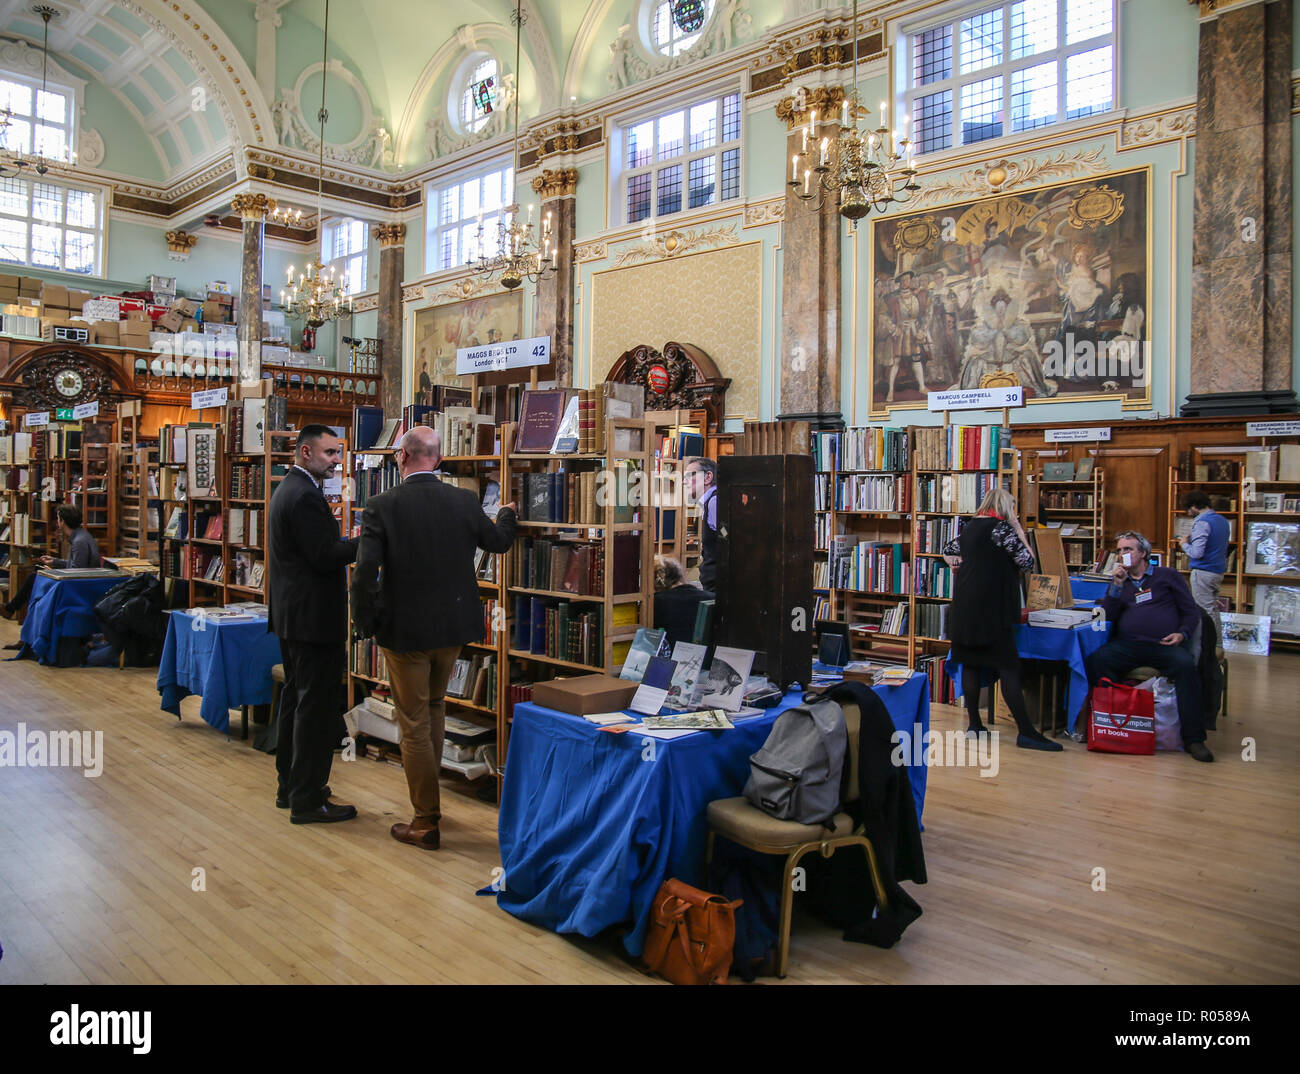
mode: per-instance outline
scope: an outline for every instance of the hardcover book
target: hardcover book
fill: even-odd
[[[553,390],[530,390],[524,392],[515,450],[522,453],[548,453],[552,450],[565,408],[567,400],[567,391],[557,389]]]

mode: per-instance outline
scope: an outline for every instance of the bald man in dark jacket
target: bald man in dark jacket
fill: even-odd
[[[414,811],[412,823],[393,825],[391,832],[395,839],[428,850],[439,849],[440,773],[444,734],[446,688],[462,645],[485,639],[484,613],[473,564],[477,547],[498,554],[511,548],[517,521],[513,503],[500,508],[495,524],[486,515],[476,494],[441,482],[434,472],[441,461],[439,438],[431,428],[418,426],[403,437],[394,456],[402,476],[401,484],[371,499],[366,506],[351,591],[354,630],[374,635],[384,654],[402,738],[402,759]]]

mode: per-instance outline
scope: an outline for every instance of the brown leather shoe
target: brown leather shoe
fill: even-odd
[[[438,826],[417,827],[413,824],[397,823],[390,828],[391,835],[397,840],[417,847],[421,849],[433,851],[438,850],[440,846],[440,835]]]

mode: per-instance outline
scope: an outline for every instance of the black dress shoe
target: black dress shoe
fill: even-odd
[[[282,809],[286,809],[290,808],[290,802],[288,797],[277,792],[275,803],[276,808]],[[327,800],[332,794],[331,788],[327,785],[324,789],[324,795]]]
[[[338,804],[327,801],[313,810],[301,811],[292,811],[290,817],[291,823],[297,824],[320,823],[332,823],[353,819],[358,815],[355,806]]]
[[[1196,760],[1202,762],[1213,762],[1214,758],[1212,753],[1208,749],[1203,741],[1185,743],[1185,751],[1189,754]]]

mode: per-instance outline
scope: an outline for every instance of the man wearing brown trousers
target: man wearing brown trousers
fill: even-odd
[[[351,604],[355,631],[374,636],[385,655],[401,736],[401,753],[414,813],[410,824],[394,824],[390,833],[400,841],[431,851],[439,848],[440,795],[439,776],[443,749],[446,688],[462,645],[486,638],[474,564],[475,550],[480,547],[497,554],[509,550],[515,533],[515,504],[502,506],[495,524],[486,516],[475,493],[441,482],[434,472],[442,460],[438,434],[423,425],[404,434],[394,455],[403,482],[369,501],[364,512],[357,560],[351,583]]]

